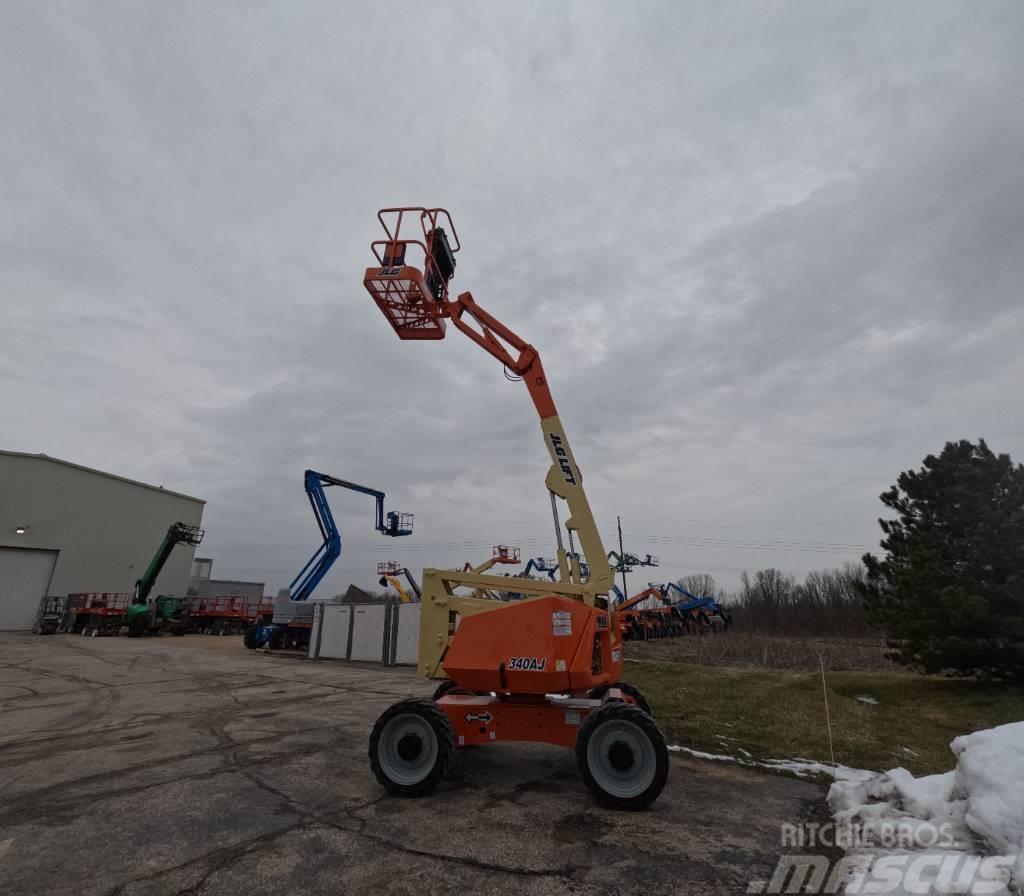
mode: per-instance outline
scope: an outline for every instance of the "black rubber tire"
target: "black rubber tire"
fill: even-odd
[[[284,648],[287,640],[287,633],[284,629],[276,628],[270,634],[267,644],[271,650],[279,650]]]
[[[585,783],[599,802],[610,808],[634,811],[645,809],[659,796],[667,781],[669,760],[663,734],[651,717],[636,706],[614,700],[588,715],[578,733],[574,752],[578,769]],[[636,736],[646,738],[653,754],[654,770],[650,783],[640,793],[624,796],[605,789],[592,772],[588,758],[588,749],[592,739],[602,726],[609,722],[634,727]]]
[[[369,743],[369,754],[372,770],[377,780],[391,795],[403,797],[418,797],[431,793],[446,773],[454,760],[455,750],[455,735],[447,715],[432,702],[418,699],[407,699],[394,704],[379,717],[373,728]],[[429,772],[422,780],[414,783],[403,783],[390,778],[380,761],[379,752],[381,738],[389,723],[398,716],[411,714],[419,716],[426,722],[436,738],[436,755]]]
[[[253,650],[257,648],[256,639],[258,630],[258,626],[254,625],[246,629],[243,635],[243,644],[248,649]]]
[[[626,695],[633,699],[636,705],[644,712],[653,718],[654,715],[649,703],[645,697],[639,689],[626,682],[621,681],[613,684],[600,686],[591,690],[588,694],[589,699],[600,699],[612,687],[618,688]]]
[[[128,626],[128,635],[131,637],[140,637],[146,634],[148,627],[148,621],[145,616],[138,615],[132,617]]]

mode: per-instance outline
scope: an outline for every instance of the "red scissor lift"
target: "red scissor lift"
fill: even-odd
[[[238,595],[215,597],[213,609],[214,634],[241,634],[249,624],[249,616],[248,601],[245,596]]]
[[[207,622],[214,598],[204,598],[192,596],[188,598],[187,602],[189,622],[189,633],[204,633]]]
[[[64,631],[95,637],[101,635],[117,635],[124,622],[124,617],[132,595],[128,593],[77,593],[68,595]]]
[[[206,634],[241,634],[251,623],[252,618],[246,596],[230,595],[203,598],[195,597],[189,599],[190,631]]]

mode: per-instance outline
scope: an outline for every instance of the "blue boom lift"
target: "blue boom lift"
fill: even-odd
[[[547,573],[552,580],[559,570],[557,559],[552,558],[537,557],[535,558],[530,558],[525,568],[520,572],[515,574],[515,577],[524,578],[530,577],[531,572],[535,571],[541,573]]]
[[[678,592],[680,598],[672,604],[677,614],[688,623],[692,620],[700,624],[713,625],[716,618],[727,628],[730,624],[731,618],[720,604],[712,598],[695,595],[671,580],[662,587],[662,592],[667,596],[672,591]],[[691,613],[695,610],[700,611],[695,619]]]
[[[411,535],[413,526],[413,514],[384,511],[384,492],[311,470],[306,470],[304,477],[305,490],[316,519],[323,541],[289,586],[288,612],[278,613],[276,601],[274,615],[269,619],[265,617],[247,630],[244,636],[244,645],[251,649],[268,646],[275,649],[283,646],[289,640],[299,648],[308,643],[311,620],[301,621],[295,617],[293,604],[307,601],[342,552],[341,534],[336,524],[326,497],[326,488],[337,486],[374,497],[376,503],[375,530],[384,535],[395,537]]]

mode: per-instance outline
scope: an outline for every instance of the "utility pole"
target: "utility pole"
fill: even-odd
[[[623,560],[624,554],[623,539],[622,535],[621,518],[617,515],[617,520],[618,536],[620,551],[619,550],[621,568],[623,596],[628,600],[628,592],[627,588],[625,564]]]

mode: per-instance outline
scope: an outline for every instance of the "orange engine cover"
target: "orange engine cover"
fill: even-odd
[[[577,692],[620,680],[622,667],[620,633],[611,629],[609,611],[587,606],[573,599],[551,596],[534,600],[510,603],[496,610],[461,618],[443,663],[446,674],[460,687],[475,691],[537,694]]]

